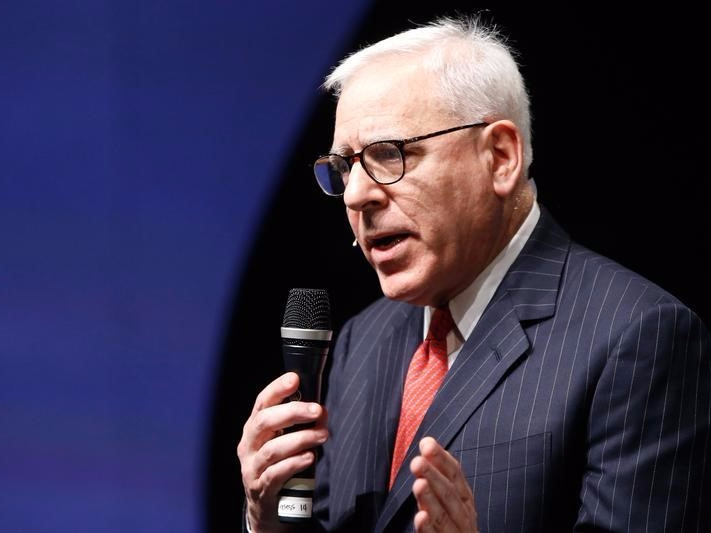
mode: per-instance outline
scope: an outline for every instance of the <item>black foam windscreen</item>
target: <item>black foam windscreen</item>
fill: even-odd
[[[331,330],[331,318],[329,297],[326,289],[318,289],[294,288],[289,291],[285,309],[282,327],[305,329]]]

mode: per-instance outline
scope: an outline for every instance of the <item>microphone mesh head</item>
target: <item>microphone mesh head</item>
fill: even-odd
[[[294,288],[289,291],[284,315],[282,327],[305,329],[331,330],[330,306],[328,294],[326,289],[316,289]]]

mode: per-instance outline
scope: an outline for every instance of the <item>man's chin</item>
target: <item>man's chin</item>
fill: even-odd
[[[427,305],[425,290],[425,284],[414,279],[405,272],[401,272],[390,274],[386,274],[380,271],[377,272],[383,294],[391,300],[400,301],[416,305]]]

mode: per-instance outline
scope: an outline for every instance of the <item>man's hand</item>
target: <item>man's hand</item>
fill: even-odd
[[[420,455],[411,460],[410,468],[416,479],[413,485],[413,491],[419,509],[414,520],[415,529],[419,533],[446,532],[457,532],[478,533],[477,516],[472,492],[463,475],[458,461],[444,449],[432,437],[424,437],[419,444]]]
[[[278,492],[287,480],[313,463],[315,455],[312,449],[326,441],[328,434],[326,427],[326,411],[320,404],[295,401],[281,403],[298,389],[298,375],[292,372],[284,374],[261,391],[256,400],[251,414],[244,426],[242,437],[237,447],[237,452],[241,465],[242,478],[247,502],[247,517],[252,532],[278,531],[288,529],[277,519]],[[313,427],[289,433],[283,431],[294,424],[314,423]]]

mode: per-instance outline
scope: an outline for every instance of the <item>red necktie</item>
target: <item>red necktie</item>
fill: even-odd
[[[428,334],[416,351],[410,363],[404,387],[403,398],[391,467],[389,488],[392,488],[399,469],[414,436],[435,394],[442,382],[448,368],[446,336],[454,325],[448,306],[444,306],[435,310],[432,316]]]

